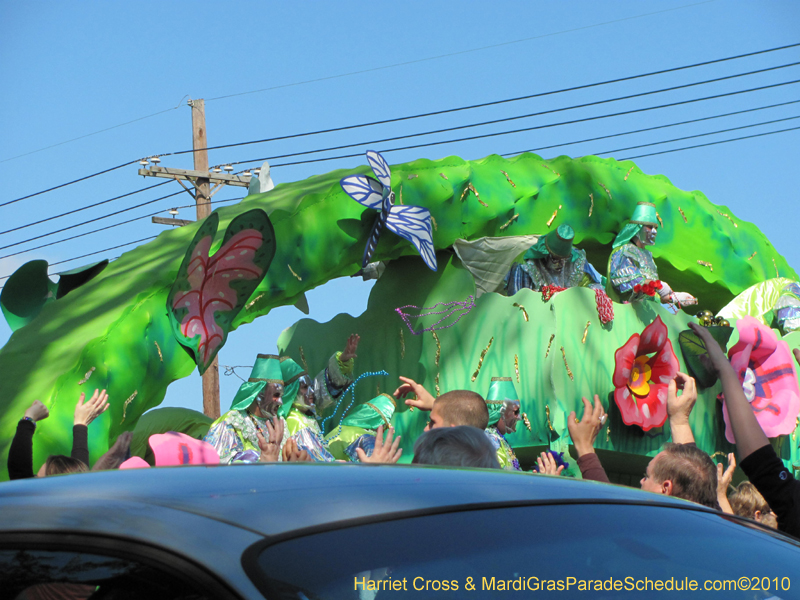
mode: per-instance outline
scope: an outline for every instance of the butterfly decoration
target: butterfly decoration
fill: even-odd
[[[375,250],[384,226],[397,235],[411,242],[417,249],[426,265],[433,271],[437,271],[437,262],[432,237],[431,215],[429,210],[423,207],[394,204],[395,195],[391,188],[391,174],[389,165],[379,152],[367,150],[367,159],[378,179],[361,175],[351,176],[343,178],[340,183],[345,192],[354,200],[365,207],[380,210],[379,214],[375,220],[362,258],[362,268],[356,275],[360,274],[369,263]]]

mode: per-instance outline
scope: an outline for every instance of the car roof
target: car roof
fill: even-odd
[[[18,505],[27,501],[61,507],[78,504],[84,508],[109,505],[120,501],[179,510],[235,525],[262,535],[280,535],[312,527],[325,526],[357,519],[378,518],[407,513],[514,504],[605,503],[655,504],[706,510],[699,505],[626,487],[579,480],[494,470],[437,468],[406,465],[379,466],[375,465],[305,463],[275,463],[247,465],[135,469],[12,481],[0,484],[0,530],[9,527],[2,515],[4,506]]]

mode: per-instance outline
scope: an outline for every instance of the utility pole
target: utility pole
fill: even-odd
[[[227,173],[209,172],[205,120],[204,99],[187,101],[192,111],[192,128],[194,164],[194,170],[189,170],[166,168],[157,165],[160,160],[154,157],[150,159],[154,164],[149,166],[146,158],[139,162],[146,168],[139,169],[139,175],[174,179],[195,199],[197,220],[201,220],[211,214],[211,196],[224,185],[248,187],[251,179],[250,175],[238,176]],[[215,357],[212,363],[202,376],[203,400],[203,410],[205,415],[213,419],[220,417],[220,401],[218,357]],[[183,226],[192,222],[187,220],[152,217],[154,223]],[[188,181],[194,184],[194,193],[182,182]],[[213,181],[215,185],[212,190],[210,186]]]
[[[192,127],[194,166],[195,171],[208,172],[208,161],[204,99],[189,101],[192,117]],[[203,411],[205,415],[215,420],[220,416],[220,396],[218,355],[216,355],[212,363],[202,375]],[[195,180],[195,197],[197,221],[202,220],[211,213],[210,198],[210,183],[208,178],[200,177]]]

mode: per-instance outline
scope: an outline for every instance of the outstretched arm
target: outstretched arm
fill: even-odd
[[[599,431],[607,419],[598,395],[594,395],[594,406],[586,398],[582,398],[584,406],[583,416],[579,421],[574,411],[568,416],[568,430],[578,456],[577,461],[579,468],[584,479],[605,482],[610,482],[594,450],[593,445]]]
[[[32,439],[37,422],[49,416],[49,411],[41,401],[35,400],[25,412],[18,425],[8,453],[7,466],[10,480],[34,477],[32,453]]]
[[[672,441],[678,444],[694,443],[695,441],[689,422],[689,416],[697,399],[697,394],[695,380],[684,373],[678,372],[675,378],[669,383],[667,403],[667,411],[669,417]],[[682,394],[678,396],[678,390],[682,390]]]
[[[722,512],[729,514],[734,514],[727,497],[727,492],[732,480],[736,465],[735,455],[732,453],[728,453],[728,467],[723,472],[723,467],[722,463],[717,464],[717,498]]]
[[[742,461],[755,451],[769,444],[769,440],[761,428],[749,403],[746,398],[741,384],[733,368],[722,349],[706,328],[690,322],[689,327],[703,342],[707,350],[712,367],[717,373],[721,382],[730,421],[735,439],[740,461]]]

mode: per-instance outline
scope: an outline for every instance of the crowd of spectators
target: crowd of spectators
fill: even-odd
[[[736,454],[728,454],[726,467],[714,464],[710,456],[696,446],[689,418],[697,398],[695,380],[679,372],[668,388],[667,409],[672,439],[650,461],[640,482],[642,490],[685,499],[724,512],[748,518],[800,538],[800,485],[778,456],[757,421],[734,370],[722,349],[705,328],[689,324],[707,349],[707,364],[718,374],[736,441]],[[423,386],[409,378],[401,377],[401,384],[393,395],[410,407],[428,413],[428,421],[424,431],[415,442],[412,464],[500,469],[497,447],[488,433],[490,413],[486,400],[479,394],[466,390],[453,390],[435,397]],[[18,424],[8,455],[8,473],[11,480],[89,472],[88,426],[109,407],[106,390],[96,390],[88,400],[81,394],[74,411],[71,455],[49,455],[35,475],[33,463],[33,435],[38,424],[49,417],[47,406],[37,400],[27,409]],[[568,428],[582,479],[608,483],[609,479],[594,448],[596,438],[607,417],[599,397],[595,395],[593,403],[583,397],[583,412],[580,418],[573,411],[568,418]],[[259,462],[314,460],[294,439],[284,440],[284,420],[267,418],[265,433],[258,432]],[[381,426],[374,432],[374,441],[366,450],[360,446],[354,459],[360,462],[393,464],[401,457],[400,440],[393,428]],[[106,453],[96,461],[91,470],[124,469],[130,457],[131,433],[123,433]],[[559,476],[564,468],[551,452],[543,452],[536,460],[538,474]],[[735,488],[731,485],[738,457],[739,466],[748,479]],[[514,422],[520,417],[518,408],[508,413]],[[794,350],[795,359],[800,365],[800,350]],[[508,420],[501,419],[500,428],[508,426]]]

